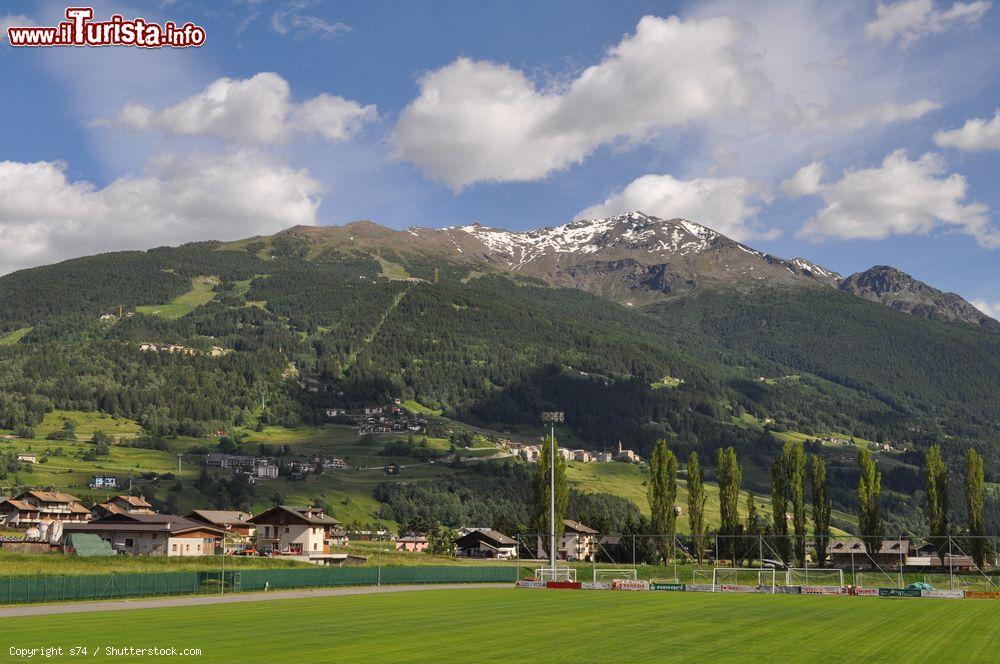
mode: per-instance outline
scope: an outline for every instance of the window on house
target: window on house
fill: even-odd
[[[285,533],[289,533],[290,531],[289,527],[286,526],[284,530]]]

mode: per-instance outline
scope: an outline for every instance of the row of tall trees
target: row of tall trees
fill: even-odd
[[[924,477],[930,540],[943,564],[953,544],[952,536],[956,534],[950,523],[950,499],[949,472],[939,445],[932,445],[925,455]],[[969,550],[967,552],[973,559],[977,566],[982,567],[989,550],[989,545],[986,535],[984,511],[985,493],[983,458],[976,450],[970,448],[967,452],[965,462],[965,475],[962,487],[966,506],[966,519],[965,528]]]
[[[735,560],[753,558],[746,543],[765,535],[781,560],[804,566],[810,534],[818,566],[823,566],[831,539],[832,502],[828,491],[826,462],[818,455],[807,455],[801,442],[789,441],[772,463],[772,523],[766,524],[752,492],[747,494],[745,523],[740,519],[739,504],[743,472],[734,447],[716,450],[716,477],[719,489],[720,523],[717,542],[719,555]],[[651,457],[647,495],[651,516],[649,524],[657,560],[665,562],[671,559],[677,526],[678,460],[665,439],[656,442]],[[879,551],[885,532],[880,509],[882,475],[870,450],[862,449],[858,451],[858,530],[867,551]],[[948,471],[938,446],[928,449],[924,470],[931,540],[943,563],[952,532],[949,526]],[[984,515],[985,489],[982,455],[971,449],[967,452],[964,491],[967,508],[966,527],[970,557],[981,567],[989,550]],[[708,535],[705,510],[707,501],[703,470],[697,453],[691,453],[687,465],[687,510],[693,550],[689,553],[702,563]],[[541,538],[549,532],[550,504],[550,459],[555,441],[546,438],[533,481],[535,504],[533,523]],[[561,538],[568,501],[565,461],[557,455],[554,469],[557,542]],[[811,487],[811,529],[806,500],[807,479]]]

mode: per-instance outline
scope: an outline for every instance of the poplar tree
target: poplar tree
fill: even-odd
[[[930,534],[930,540],[938,554],[940,561],[944,564],[948,539],[948,509],[949,505],[947,469],[941,455],[940,445],[932,445],[928,450],[925,457],[924,477],[927,502]]]
[[[787,479],[783,455],[779,455],[772,461],[772,494],[773,528],[775,536],[775,550],[783,562],[788,563],[790,558],[789,551],[787,512],[788,508],[788,500]]]
[[[989,549],[986,537],[986,529],[984,517],[984,504],[985,494],[983,457],[975,450],[970,448],[967,453],[964,489],[967,512],[967,527],[970,537],[969,547],[972,558],[978,567],[982,569]]]
[[[705,544],[707,536],[705,520],[705,508],[707,497],[705,493],[703,478],[703,472],[696,452],[691,452],[687,466],[688,514],[690,531],[697,561],[702,564],[704,556]]]
[[[826,557],[829,544],[831,527],[830,523],[832,504],[828,493],[826,479],[826,465],[824,460],[816,455],[812,455],[812,496],[814,541],[817,565],[821,567],[825,566]]]
[[[862,449],[858,451],[859,476],[858,491],[859,513],[859,526],[862,540],[873,564],[876,556],[881,547],[883,538],[883,526],[879,506],[879,499],[882,475],[877,469],[869,449]]]
[[[651,513],[651,519],[659,556],[663,560],[668,560],[671,547],[676,530],[676,517],[675,504],[677,493],[677,458],[668,447],[666,441],[661,439],[657,441],[650,459],[650,480],[647,492]]]
[[[761,536],[762,532],[762,525],[755,498],[753,491],[748,491],[747,500],[747,516],[745,528],[745,532],[747,535],[747,541],[744,550],[744,558],[748,566],[752,561],[757,550],[755,540]]]
[[[794,555],[800,566],[804,566],[807,534],[806,529],[805,488],[806,462],[804,450],[802,442],[790,441],[784,445],[784,464],[787,475],[788,496],[791,503],[794,532]]]
[[[550,460],[555,440],[549,436],[544,440],[539,456],[533,483],[534,503],[533,523],[538,534],[539,551],[541,555],[543,541],[546,552],[549,546],[550,492]],[[556,453],[554,478],[555,492],[555,522],[556,544],[558,549],[565,527],[563,522],[568,508],[568,487],[566,477],[566,464],[564,459]]]
[[[739,518],[738,508],[739,494],[742,482],[742,469],[739,465],[734,447],[717,450],[717,459],[716,470],[720,496],[720,517],[721,523],[719,533],[723,541],[719,547],[720,551],[727,549],[730,560],[735,560],[738,548],[736,538],[742,530]]]

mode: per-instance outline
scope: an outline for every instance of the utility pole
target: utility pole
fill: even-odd
[[[182,466],[181,468],[182,458],[182,453],[178,453],[177,455],[178,463],[178,474],[179,476],[182,471]]]
[[[550,423],[550,544],[550,565],[552,572],[552,580],[555,580],[556,560],[556,538],[555,515],[555,494],[554,473],[556,453],[556,444],[554,436],[554,425],[557,421],[561,423],[565,421],[565,413],[560,411],[548,411],[542,413],[542,420]]]

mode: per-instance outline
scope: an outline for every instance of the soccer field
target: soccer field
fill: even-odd
[[[184,659],[201,662],[306,660],[347,662],[474,661],[550,662],[575,660],[609,662],[664,661],[910,661],[983,662],[1000,661],[1000,603],[987,600],[943,600],[645,592],[558,591],[493,588],[423,591],[256,602],[205,607],[184,607],[0,619],[4,661],[15,661],[9,654],[9,647],[87,646],[91,662],[108,659],[103,652],[93,657],[93,649],[108,646],[199,648],[203,655]]]

